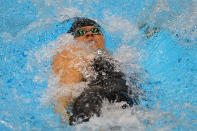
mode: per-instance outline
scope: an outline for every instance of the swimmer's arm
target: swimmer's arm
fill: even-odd
[[[66,50],[64,50],[60,53],[55,56],[53,60],[52,67],[53,71],[58,75],[60,76],[60,83],[66,84],[77,83],[81,82],[82,80],[82,74],[78,69],[77,71],[76,67],[74,68],[75,65],[78,65],[77,69],[87,67],[91,64],[91,62],[94,58],[94,52],[85,48],[79,47],[70,47]],[[80,63],[84,63],[82,64],[80,66]]]
[[[52,69],[55,73],[55,74],[59,75],[60,79],[60,81],[58,82],[65,84],[77,83],[82,81],[82,74],[73,67],[70,66],[72,66],[71,64],[75,64],[72,60],[74,57],[75,56],[71,54],[70,51],[64,50],[62,52],[58,54],[54,57],[52,65]]]
[[[52,69],[57,76],[58,74],[60,78],[59,83],[66,85],[69,85],[73,83],[78,83],[82,81],[82,76],[81,72],[80,72],[73,67],[73,66],[81,61],[85,61],[87,68],[90,64],[90,60],[88,60],[82,56],[82,57],[77,56],[76,54],[79,53],[76,51],[84,51],[86,56],[90,56],[92,55],[91,53],[87,54],[89,52],[81,48],[72,48],[69,50],[64,50],[53,58]],[[66,86],[67,89],[71,91],[69,95],[68,93],[66,96],[59,97],[57,101],[57,104],[55,104],[55,112],[61,112],[66,115],[65,110],[65,108],[69,106],[72,102],[72,92],[74,89],[74,87],[70,86]],[[74,58],[74,62],[73,60]]]
[[[74,64],[72,60],[74,56],[73,56],[71,52],[66,50],[63,50],[62,52],[58,54],[54,57],[52,65],[52,69],[56,75],[58,75],[60,78],[59,83],[61,84],[68,85],[73,83],[77,83],[82,81],[82,74],[71,66],[71,64]],[[71,86],[67,86],[65,87],[69,90],[68,91],[66,96],[62,96],[57,99],[57,104],[55,104],[55,112],[59,113],[63,113],[64,116],[66,116],[65,109],[67,107],[71,104],[72,100],[72,91],[75,89]]]

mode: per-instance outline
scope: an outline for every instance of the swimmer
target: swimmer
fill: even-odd
[[[76,124],[82,122],[89,121],[90,118],[95,115],[99,117],[101,114],[102,101],[107,100],[111,103],[116,102],[120,102],[124,101],[128,104],[122,107],[131,106],[137,102],[132,98],[133,92],[126,83],[125,76],[121,71],[116,69],[116,61],[111,57],[110,53],[106,50],[105,45],[105,39],[102,31],[101,30],[101,26],[94,21],[90,19],[85,18],[77,17],[68,32],[74,37],[76,44],[70,46],[58,54],[53,58],[52,69],[56,75],[60,76],[59,83],[67,86],[63,87],[71,91],[71,93],[64,96],[59,97],[55,106],[55,111],[63,114],[69,121],[70,125]],[[77,97],[74,97],[72,91],[75,91],[75,87],[71,84],[75,83],[76,84],[87,80],[83,73],[78,68],[84,68],[79,65],[76,67],[71,65],[79,64],[81,61],[85,62],[85,68],[87,71],[89,69],[97,74],[90,78],[93,78],[88,80],[88,86],[83,89]],[[80,46],[81,42],[85,43],[90,48],[87,48]],[[76,54],[80,52],[80,56]],[[89,58],[86,56],[91,56]]]

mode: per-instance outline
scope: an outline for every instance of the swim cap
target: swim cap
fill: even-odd
[[[95,26],[99,28],[101,28],[95,21],[87,18],[81,17],[77,17],[73,19],[75,19],[75,20],[72,25],[70,29],[69,29],[67,33],[72,33],[70,34],[74,35],[75,31],[79,28],[87,26]]]

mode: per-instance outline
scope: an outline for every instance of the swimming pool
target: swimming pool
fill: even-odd
[[[122,1],[118,0],[109,1],[101,0],[56,0],[29,0],[25,1],[21,0],[0,0],[0,92],[0,99],[1,103],[0,112],[0,130],[6,131],[13,130],[73,130],[73,128],[68,126],[60,121],[59,117],[55,116],[52,108],[43,97],[48,86],[48,75],[50,71],[51,58],[50,55],[51,42],[55,41],[59,36],[67,31],[70,25],[66,20],[71,17],[78,16],[85,16],[97,20],[105,30],[107,47],[112,53],[116,54],[116,50],[119,50],[119,59],[127,62],[140,76],[141,80],[139,84],[145,92],[146,100],[143,100],[141,105],[145,107],[142,112],[136,115],[140,123],[139,127],[133,127],[133,130],[175,130],[180,131],[197,130],[197,87],[197,22],[197,17],[196,13],[197,9],[197,2],[194,0],[154,0],[126,0]],[[127,123],[127,119],[121,119]],[[132,122],[138,122],[137,119]]]

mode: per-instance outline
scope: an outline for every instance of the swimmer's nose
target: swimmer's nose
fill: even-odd
[[[86,37],[93,37],[94,34],[90,31],[86,33]]]

